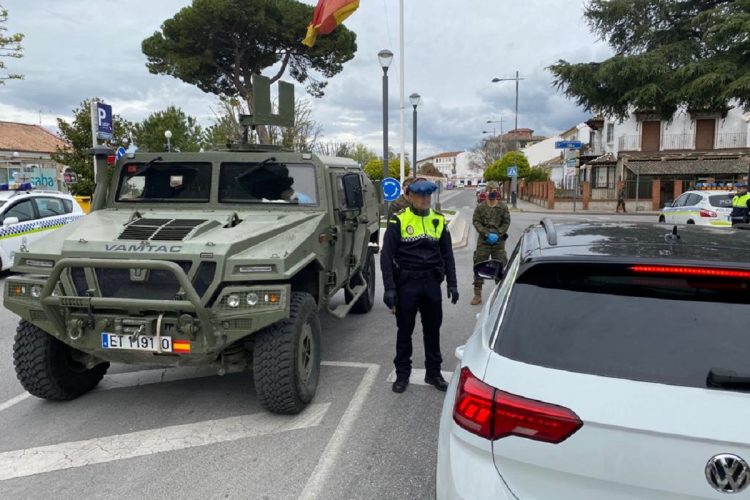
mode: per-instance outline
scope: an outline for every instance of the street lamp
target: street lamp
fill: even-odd
[[[171,152],[171,144],[170,140],[172,136],[172,132],[170,130],[166,130],[164,133],[164,135],[167,141],[167,151],[170,152]]]
[[[417,93],[412,93],[409,97],[411,103],[413,107],[413,156],[412,177],[416,177],[417,153],[417,107],[420,103],[422,97]]]
[[[524,80],[524,78],[519,78],[519,73],[517,70],[515,78],[493,78],[491,82],[496,83],[506,81],[516,81],[515,92],[515,121],[514,126],[516,141],[516,149],[519,149],[518,144],[518,94],[519,86],[518,82],[521,80]]]
[[[378,55],[379,63],[383,70],[382,84],[383,100],[383,179],[387,178],[389,169],[388,168],[388,80],[387,71],[393,59],[393,53],[387,49],[379,51]]]

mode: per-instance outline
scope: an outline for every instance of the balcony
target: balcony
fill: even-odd
[[[661,138],[659,151],[680,150],[695,150],[695,137],[691,134],[665,134]],[[713,150],[724,149],[747,148],[747,132],[722,132],[717,134],[715,144]],[[618,138],[618,151],[641,151],[641,136],[633,134],[631,135],[623,135]]]
[[[722,149],[743,148],[747,147],[747,132],[738,132],[736,133],[719,133],[717,138],[716,149]]]

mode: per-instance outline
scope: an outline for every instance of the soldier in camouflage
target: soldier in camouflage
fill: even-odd
[[[487,198],[485,202],[477,204],[473,216],[473,223],[478,235],[477,245],[474,254],[474,264],[491,259],[497,259],[507,263],[507,258],[504,246],[511,220],[508,207],[500,198],[498,191],[498,186],[496,182],[488,182],[487,187]],[[482,293],[483,279],[475,275],[474,280],[474,296],[470,303],[475,306],[482,302]]]
[[[408,190],[409,186],[417,180],[425,180],[421,177],[413,178],[415,177],[407,177],[402,184],[402,195],[394,201],[390,203],[386,220],[390,221],[393,215],[410,206],[410,202]]]

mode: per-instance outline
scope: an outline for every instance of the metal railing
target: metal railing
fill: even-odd
[[[747,132],[734,132],[732,133],[719,133],[717,136],[716,149],[741,148],[747,147]]]
[[[661,144],[661,150],[681,150],[694,149],[693,137],[692,134],[666,134],[662,137]]]
[[[641,144],[640,143],[640,135],[624,135],[619,137],[618,142],[618,151],[640,151]]]

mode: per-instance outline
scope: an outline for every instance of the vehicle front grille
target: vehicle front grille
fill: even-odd
[[[141,218],[127,224],[123,232],[119,235],[118,239],[123,240],[135,240],[182,241],[192,230],[207,221],[204,219],[151,219]]]
[[[173,272],[166,270],[142,270],[144,274],[139,276],[131,274],[131,269],[103,268],[94,268],[100,297],[114,298],[160,300],[174,300],[180,289],[179,281]],[[76,267],[70,269],[70,275],[77,294],[82,297],[86,296],[89,290],[96,291],[96,284],[87,282],[84,268]],[[187,261],[176,261],[186,274],[190,272],[191,262]],[[205,285],[204,291],[209,286]]]

